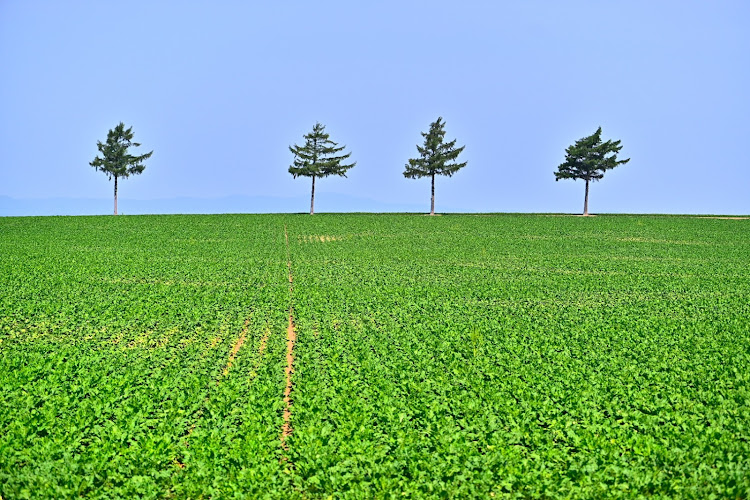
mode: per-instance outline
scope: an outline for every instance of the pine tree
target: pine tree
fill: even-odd
[[[336,155],[344,150],[345,146],[338,147],[338,144],[329,139],[329,134],[324,132],[325,126],[317,122],[312,131],[304,136],[305,142],[304,146],[289,146],[290,151],[294,154],[293,165],[288,168],[293,177],[304,176],[312,178],[310,214],[314,214],[315,183],[316,179],[333,175],[346,177],[346,171],[355,166],[356,162],[349,164],[341,163],[352,154]]]
[[[605,171],[629,162],[631,159],[617,160],[617,154],[622,149],[621,140],[601,142],[601,136],[602,130],[600,126],[595,133],[577,141],[566,149],[566,157],[565,162],[558,166],[558,171],[554,173],[557,182],[561,179],[585,179],[585,195],[583,215],[588,216],[589,181],[597,181],[603,178]]]
[[[140,147],[139,143],[132,142],[133,136],[132,127],[126,129],[121,121],[115,128],[108,131],[106,143],[97,140],[97,147],[102,157],[97,156],[90,164],[98,171],[104,172],[110,181],[114,177],[114,215],[117,215],[118,178],[123,178],[142,173],[145,167],[142,162],[151,157],[153,151],[139,156],[129,155],[128,148],[133,147]]]
[[[409,159],[402,174],[407,178],[415,179],[429,176],[431,180],[431,208],[430,215],[435,215],[435,175],[446,175],[450,177],[460,169],[466,166],[467,162],[461,163],[454,162],[459,154],[464,150],[465,146],[455,148],[456,140],[449,142],[443,142],[445,135],[443,117],[439,117],[435,122],[431,123],[429,131],[420,133],[425,139],[424,146],[417,146],[420,157],[413,159]]]

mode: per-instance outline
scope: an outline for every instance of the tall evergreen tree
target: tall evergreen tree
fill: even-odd
[[[293,177],[303,176],[312,177],[310,215],[314,214],[315,183],[316,179],[333,175],[346,177],[346,171],[355,166],[356,162],[349,164],[341,163],[350,157],[351,153],[337,155],[345,149],[345,145],[338,148],[338,144],[329,139],[329,134],[325,133],[325,126],[317,122],[312,131],[304,136],[305,142],[303,146],[294,145],[289,147],[294,156],[293,164],[288,168]]]
[[[141,155],[132,155],[127,151],[131,147],[140,147],[139,143],[133,142],[133,136],[132,127],[126,129],[121,121],[115,128],[108,131],[106,143],[97,140],[97,147],[102,157],[97,156],[90,164],[97,170],[105,173],[110,181],[114,177],[114,215],[117,215],[118,178],[123,178],[142,173],[145,167],[142,162],[151,157],[154,151]]]
[[[441,116],[435,122],[431,123],[429,131],[420,133],[425,139],[424,146],[416,145],[420,156],[415,159],[409,159],[405,167],[404,176],[411,179],[429,176],[431,180],[431,208],[430,215],[435,215],[435,175],[446,175],[450,177],[460,169],[466,166],[467,162],[459,163],[455,161],[459,154],[464,150],[465,146],[455,148],[456,140],[444,143],[445,130]]]
[[[617,154],[622,148],[620,140],[602,142],[601,137],[602,130],[600,126],[594,134],[580,139],[566,149],[566,155],[565,162],[558,166],[558,171],[554,173],[557,182],[561,179],[583,179],[585,183],[585,195],[583,215],[588,216],[589,181],[597,181],[603,178],[604,172],[623,164],[628,163],[631,159],[617,160]]]

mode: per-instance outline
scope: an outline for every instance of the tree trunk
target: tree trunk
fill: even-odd
[[[118,177],[114,175],[114,215],[118,215],[117,206],[117,201],[118,181]]]
[[[431,177],[431,210],[430,215],[435,215],[434,203],[435,199],[435,174],[433,173]]]
[[[590,180],[586,179],[585,188],[585,197],[583,213],[584,216],[588,216],[588,207],[589,187],[589,181]]]
[[[315,186],[315,175],[313,175],[312,178],[311,202],[310,211],[310,215],[314,215],[314,206]]]

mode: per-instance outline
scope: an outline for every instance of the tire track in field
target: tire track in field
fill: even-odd
[[[249,316],[246,320],[243,328],[229,355],[227,363],[222,373],[222,376],[226,376],[228,374],[231,367],[240,349],[244,343],[248,332],[250,319]],[[217,379],[217,385],[219,382]]]
[[[287,349],[286,356],[287,364],[285,368],[286,384],[283,395],[284,403],[283,422],[280,439],[282,448],[288,452],[288,446],[285,439],[292,434],[291,420],[291,408],[293,403],[291,396],[293,387],[292,380],[292,375],[294,371],[294,346],[296,342],[296,332],[293,311],[293,279],[287,227],[285,224],[284,231],[286,249],[290,299],[289,308],[289,318],[287,330]]]

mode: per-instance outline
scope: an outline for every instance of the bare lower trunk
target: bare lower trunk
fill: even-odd
[[[589,215],[588,212],[588,207],[589,187],[589,181],[587,178],[585,185],[585,199],[584,204],[583,215],[585,216]]]
[[[314,206],[315,186],[315,175],[313,175],[312,178],[311,202],[310,211],[310,215],[314,215]]]
[[[435,210],[434,206],[435,198],[435,174],[433,173],[431,177],[431,210],[430,215],[435,215]]]
[[[116,175],[114,178],[114,215],[118,215],[117,206],[117,200],[118,182],[118,178]]]

